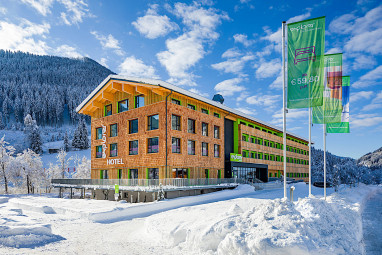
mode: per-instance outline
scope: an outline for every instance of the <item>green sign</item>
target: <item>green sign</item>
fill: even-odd
[[[242,156],[241,154],[231,153],[230,154],[230,161],[238,162],[242,162]]]
[[[349,112],[349,107],[350,87],[350,76],[343,76],[342,79],[342,107],[343,105],[341,117],[341,122],[337,123],[328,123],[326,126],[326,132],[329,133],[350,133],[349,120],[350,119]]]
[[[117,184],[115,184],[115,194],[119,194],[119,185]]]
[[[312,107],[312,122],[316,124],[336,123],[341,122],[342,106],[342,52],[337,54],[329,54],[324,56],[324,61],[325,65],[324,72],[325,77],[324,81],[323,102],[323,106]]]
[[[294,23],[287,24],[288,48],[288,76],[287,93],[288,97],[287,104],[287,108],[305,108],[323,105],[324,71],[325,30],[325,17],[322,17]]]

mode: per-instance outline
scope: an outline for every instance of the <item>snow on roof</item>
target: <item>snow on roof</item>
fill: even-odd
[[[78,113],[99,91],[111,80],[118,80],[146,84],[150,85],[154,85],[171,90],[203,102],[242,117],[264,125],[279,131],[283,132],[282,128],[273,125],[241,112],[237,110],[224,105],[212,100],[203,97],[199,95],[194,93],[161,80],[135,77],[118,75],[110,75],[99,84],[89,95],[76,109]],[[305,141],[309,141],[307,139],[287,131],[287,134],[296,137]]]

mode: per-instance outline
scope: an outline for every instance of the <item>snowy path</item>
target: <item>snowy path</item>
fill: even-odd
[[[365,245],[365,250],[367,255],[381,255],[382,253],[382,194],[382,190],[380,190],[372,195],[368,200],[365,205],[363,213],[363,237]]]

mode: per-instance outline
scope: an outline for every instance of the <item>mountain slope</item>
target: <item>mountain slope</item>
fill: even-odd
[[[5,51],[0,49],[0,117],[3,123],[3,128],[10,128],[15,125],[17,130],[22,126],[23,118],[28,113],[34,116],[40,126],[50,125],[61,126],[66,119],[71,123],[76,122],[79,116],[74,110],[86,96],[104,79],[113,72],[89,58],[81,58],[75,59],[52,56],[41,56],[28,53]]]
[[[366,166],[372,169],[382,169],[382,147],[372,152],[368,153],[358,159],[357,163],[360,165]]]

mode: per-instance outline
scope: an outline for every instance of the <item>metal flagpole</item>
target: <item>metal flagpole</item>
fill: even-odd
[[[310,106],[309,109],[309,198],[312,194],[311,193],[311,175],[312,177],[311,168],[311,125],[312,127],[311,120],[311,115],[312,111]]]
[[[324,197],[326,201],[326,124],[323,124],[323,128],[324,144]]]
[[[284,162],[283,166],[284,182],[284,198],[287,198],[286,176],[286,88],[285,83],[286,85],[285,78],[285,27],[286,23],[284,20],[282,23],[282,58],[283,66],[282,64],[283,72],[283,152]]]

